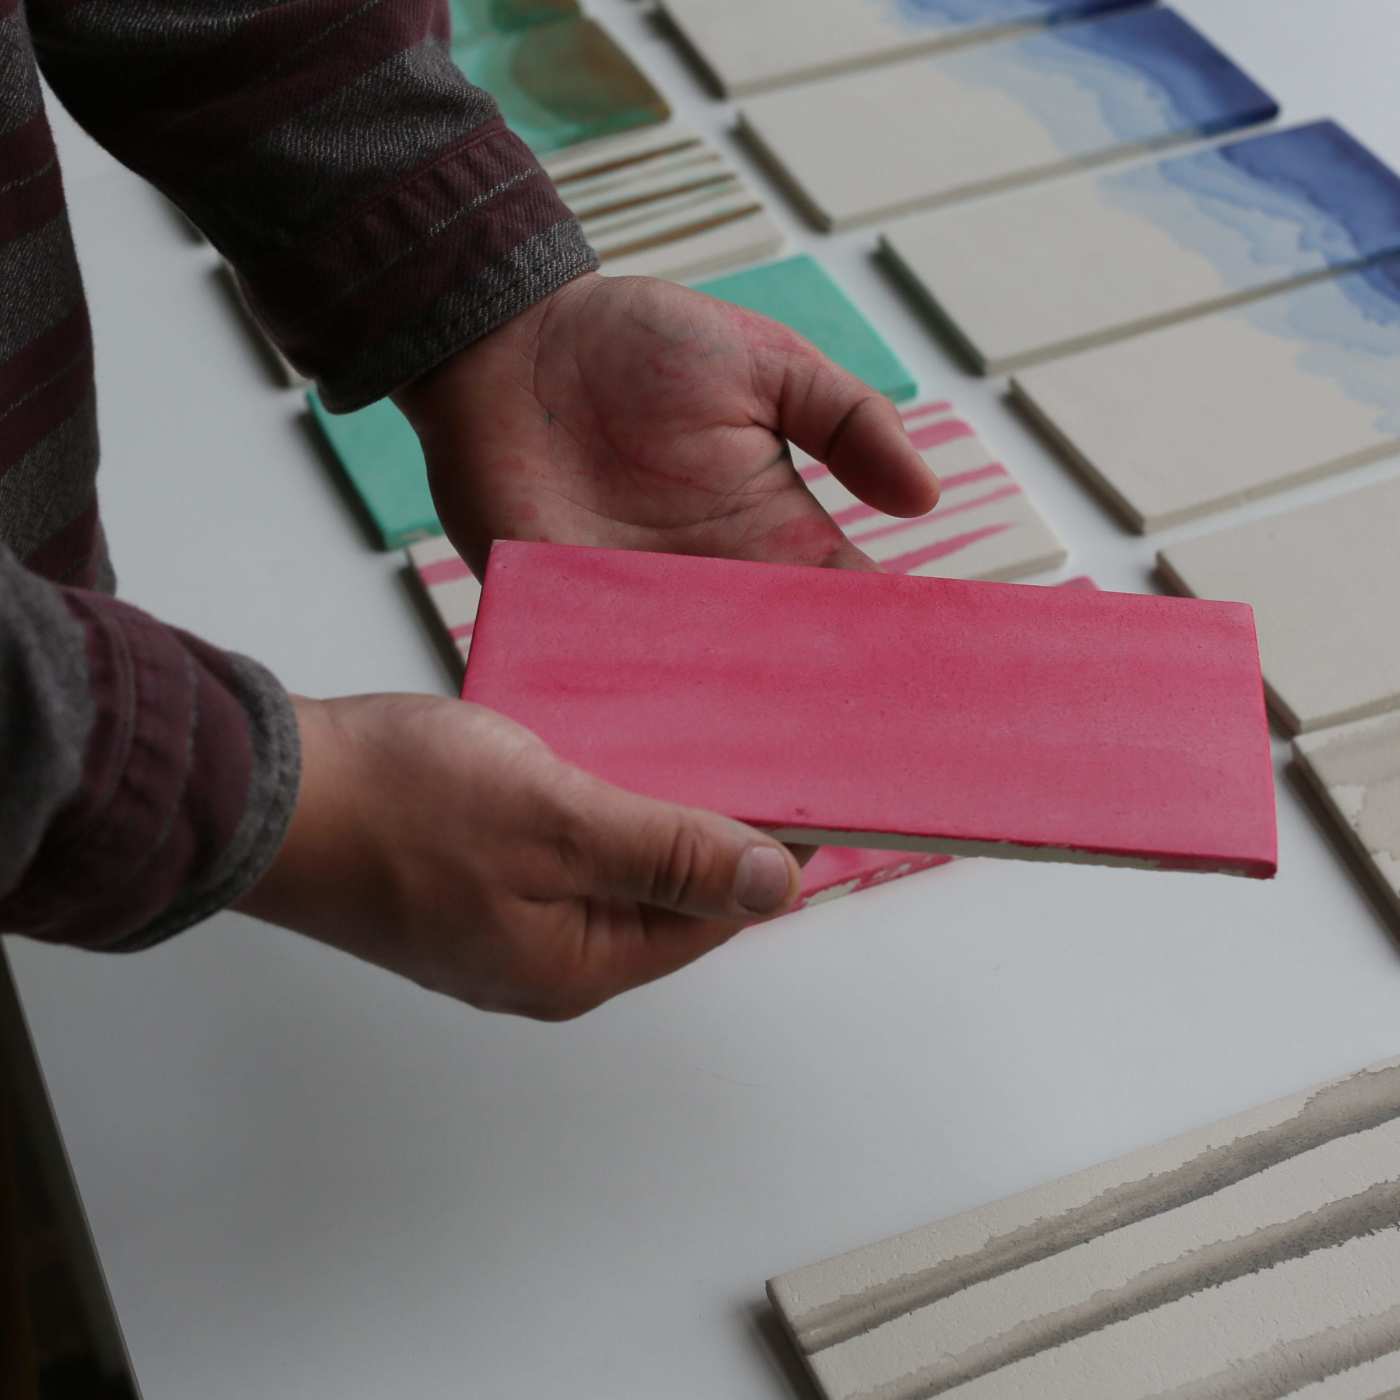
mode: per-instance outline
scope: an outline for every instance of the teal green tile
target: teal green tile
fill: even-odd
[[[670,115],[666,100],[616,42],[594,21],[577,17],[548,22],[526,22],[507,32],[465,34],[452,40],[452,59],[467,77],[494,97],[509,127],[540,157],[576,143],[618,133],[665,120]]]
[[[313,389],[306,395],[313,417],[367,511],[385,548],[399,548],[417,539],[442,533],[429,488],[424,457],[415,432],[391,400],[385,398],[350,414],[330,414]]]
[[[472,42],[493,35],[517,32],[535,25],[579,17],[581,12],[578,0],[449,0],[452,39],[454,43]]]
[[[913,376],[817,260],[805,254],[693,284],[697,290],[772,318],[797,331],[845,369],[897,402],[913,397],[917,390]]]

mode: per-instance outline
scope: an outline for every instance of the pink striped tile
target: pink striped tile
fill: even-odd
[[[929,515],[911,520],[892,518],[860,502],[821,465],[804,456],[796,464],[803,481],[858,546],[887,569],[951,578],[1006,581],[1054,568],[1063,562],[1067,551],[1002,463],[992,456],[971,427],[947,401],[937,401],[905,411],[903,417],[914,445],[942,480],[941,504]],[[983,489],[992,480],[1005,483],[993,490]]]

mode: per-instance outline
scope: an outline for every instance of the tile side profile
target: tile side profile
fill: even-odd
[[[1252,618],[1247,607],[1157,597],[804,568],[500,541],[491,554],[463,694],[525,723],[570,761],[633,791],[721,811],[795,841],[1226,872],[1267,878],[1277,867],[1272,772]]]

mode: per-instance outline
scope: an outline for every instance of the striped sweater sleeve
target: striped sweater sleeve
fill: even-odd
[[[155,183],[192,218],[236,268],[252,309],[295,366],[316,380],[331,409],[351,410],[393,391],[595,265],[594,254],[531,153],[505,126],[490,96],[471,85],[450,61],[446,4],[437,0],[28,0],[36,50],[45,76],[76,118],[119,159]]]
[[[267,867],[281,842],[297,787],[299,754],[294,714],[273,678],[253,661],[218,649],[104,594],[49,583],[21,565],[10,550],[0,545],[0,711],[7,728],[0,746],[7,768],[0,790],[0,930],[107,951],[129,951],[154,944],[231,902]]]

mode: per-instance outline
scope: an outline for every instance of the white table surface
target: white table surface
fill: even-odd
[[[228,914],[150,954],[112,959],[7,940],[22,1000],[144,1400],[268,1397],[784,1397],[802,1391],[762,1300],[765,1277],[1034,1184],[1400,1050],[1400,964],[1391,931],[1285,773],[1280,742],[1281,876],[1274,882],[970,860],[752,931],[693,969],[560,1028],[478,1014],[283,932]],[[404,584],[401,558],[371,549],[305,427],[297,394],[275,389],[215,280],[213,253],[187,238],[165,204],[60,121],[76,233],[96,324],[106,517],[125,594],[173,621],[268,661],[292,687],[312,693],[448,688],[448,674]],[[1400,48],[1398,0],[1182,0],[1180,6],[1280,96],[1287,121],[1334,114],[1394,164],[1400,161],[1393,61]],[[951,361],[873,264],[874,230],[829,238],[807,232],[773,192],[794,244],[823,255],[916,371],[924,392],[954,398],[1019,475],[1072,547],[1071,567],[1112,588],[1145,589],[1156,544],[1127,534],[1005,408],[1002,381],[976,381]],[[711,99],[634,0],[591,3],[691,121],[732,148],[732,108]],[[1349,475],[1356,484],[1400,471],[1393,461]],[[1291,493],[1290,503],[1339,490],[1339,481]]]

